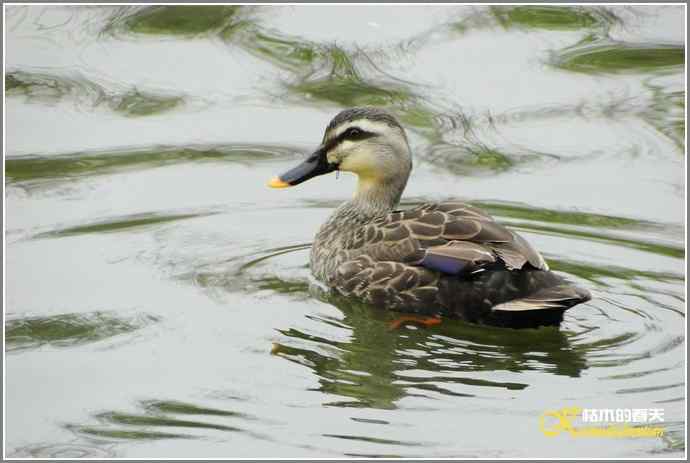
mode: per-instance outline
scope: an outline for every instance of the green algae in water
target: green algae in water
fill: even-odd
[[[140,214],[136,214],[99,221],[95,221],[87,224],[64,228],[35,235],[33,239],[67,237],[80,235],[102,233],[116,232],[166,223],[211,215],[215,212],[199,212],[201,213],[178,214],[144,213]]]
[[[182,105],[185,101],[185,97],[159,94],[133,89],[120,94],[116,91],[108,91],[100,85],[81,76],[71,77],[24,71],[14,71],[7,74],[5,78],[5,87],[7,96],[23,96],[30,102],[36,102],[46,104],[51,104],[70,99],[80,104],[84,104],[94,107],[101,105],[107,106],[112,110],[127,116],[146,116],[163,113]]]
[[[167,413],[189,415],[227,416],[247,418],[247,415],[239,412],[203,407],[188,403],[177,401],[148,400],[141,403],[142,407],[148,412],[155,413]]]
[[[579,277],[603,286],[611,286],[605,282],[608,279],[614,279],[632,281],[639,279],[646,279],[664,282],[682,282],[684,279],[683,275],[669,272],[663,272],[645,271],[619,266],[615,266],[593,265],[582,262],[548,257],[547,261],[551,270],[565,273]]]
[[[124,25],[130,32],[157,35],[196,35],[216,30],[226,25],[228,21],[234,17],[242,7],[238,6],[201,6],[179,5],[177,6],[153,6],[145,8],[125,18]]]
[[[312,70],[312,65],[319,59],[324,59],[324,47],[292,37],[282,35],[275,31],[263,30],[248,21],[240,21],[227,27],[220,33],[220,37],[227,42],[241,47],[250,53],[275,65],[296,72],[301,72],[307,74]]]
[[[571,211],[562,211],[553,209],[537,208],[527,205],[516,203],[488,201],[472,201],[472,204],[496,216],[522,219],[541,222],[612,228],[610,227],[637,228],[659,226],[652,223],[633,219],[615,216]]]
[[[304,281],[296,280],[294,281],[286,280],[273,276],[265,276],[261,278],[255,279],[256,287],[261,290],[270,290],[280,294],[296,294],[305,296],[309,296],[309,283]]]
[[[7,94],[11,92],[20,90],[24,88],[25,84],[22,80],[21,81],[15,73],[9,73],[5,75],[5,89]]]
[[[551,226],[547,226],[528,223],[508,223],[506,224],[517,230],[522,230],[536,232],[543,234],[572,238],[576,237],[580,239],[605,243],[674,258],[683,259],[685,256],[685,249],[682,247],[620,237],[602,233]]]
[[[158,321],[156,317],[148,315],[140,316],[130,319],[120,318],[109,312],[92,312],[90,313],[72,313],[41,317],[27,317],[7,321],[5,328],[5,338],[8,351],[36,348],[45,345],[50,345],[54,347],[69,347],[98,341],[122,334],[131,332]]]
[[[403,90],[391,88],[387,86],[378,86],[374,84],[351,78],[332,78],[304,82],[290,86],[290,90],[298,93],[306,98],[337,103],[342,106],[387,106],[403,102],[409,99],[410,95]]]
[[[221,37],[242,47],[253,54],[269,61],[276,65],[302,75],[295,82],[285,85],[290,92],[306,100],[332,102],[345,106],[388,106],[411,100],[411,91],[402,86],[388,82],[380,83],[363,78],[357,70],[352,57],[347,51],[337,46],[325,47],[297,39],[281,35],[273,31],[264,31],[252,25],[241,24],[229,26],[221,33]],[[323,68],[330,68],[324,77],[315,77]]]
[[[604,8],[573,7],[569,6],[554,6],[522,5],[520,6],[493,6],[486,10],[479,11],[457,22],[451,24],[452,29],[461,33],[466,33],[472,30],[491,29],[499,26],[505,29],[515,28],[554,31],[573,31],[587,29],[595,29],[601,32],[608,30],[611,24],[619,19],[614,14]]]
[[[175,108],[181,105],[184,101],[184,97],[174,96],[166,97],[166,96],[143,93],[137,90],[132,90],[122,96],[118,103],[114,106],[113,110],[132,116],[146,116],[161,113]]]
[[[358,106],[362,105],[385,106],[410,99],[410,93],[393,85],[380,85],[364,80],[359,74],[350,55],[344,49],[333,47],[327,52],[328,64],[331,68],[327,76],[314,79],[306,78],[295,84],[288,85],[289,90],[307,99],[334,102],[342,106]]]
[[[5,74],[5,88],[7,96],[24,96],[30,100],[38,100],[47,103],[59,101],[68,96],[73,95],[83,95],[88,96],[93,100],[97,100],[103,98],[104,92],[102,88],[94,83],[82,78],[78,78],[58,76],[44,73],[20,71],[13,71]]]
[[[146,440],[169,439],[189,439],[195,437],[190,435],[169,433],[150,431],[118,429],[108,429],[92,426],[66,425],[66,429],[77,433],[86,435],[90,437],[106,439]]]
[[[543,159],[549,155],[532,153],[522,154],[504,152],[496,148],[488,146],[482,143],[474,143],[463,145],[456,145],[442,142],[431,147],[425,157],[426,162],[456,174],[469,175],[493,172],[503,172],[514,168],[519,165]]]
[[[435,129],[436,125],[436,117],[434,112],[420,105],[413,106],[409,105],[405,105],[398,113],[400,120],[403,124],[417,128],[431,129]]]
[[[652,72],[668,68],[679,67],[684,64],[685,48],[681,45],[661,45],[618,43],[605,43],[580,46],[563,51],[556,59],[555,64],[559,68],[571,71],[594,74],[599,73],[637,73]]]
[[[484,168],[492,170],[506,170],[515,165],[515,161],[505,154],[495,149],[482,146],[477,149],[475,147],[468,150],[470,156],[467,160],[467,165],[473,167]]]
[[[262,57],[279,66],[301,74],[294,82],[286,84],[287,91],[304,101],[313,101],[332,102],[344,107],[353,106],[374,106],[385,107],[397,114],[405,124],[418,128],[435,129],[434,113],[419,102],[419,98],[406,86],[390,81],[364,78],[357,69],[353,55],[338,46],[323,47],[304,41],[283,36],[273,32],[262,31],[256,27],[239,27],[231,26],[223,34],[225,39],[241,46],[251,53]],[[323,73],[325,67],[329,72]]]
[[[269,58],[273,61],[288,65],[292,67],[299,68],[309,65],[314,62],[319,55],[318,49],[317,45],[281,37],[276,35],[271,36],[260,32],[254,35],[255,50],[257,53]]]
[[[415,96],[410,89],[397,83],[381,80],[367,79],[361,76],[355,65],[353,58],[348,52],[338,47],[332,47],[324,54],[327,59],[323,66],[330,66],[330,70],[326,76],[317,78],[307,77],[293,84],[288,84],[289,91],[307,100],[313,100],[336,103],[341,106],[366,106],[399,107],[414,100]]]
[[[92,415],[98,421],[100,425],[88,425],[66,424],[65,428],[81,434],[108,439],[150,440],[157,439],[184,438],[196,438],[197,436],[186,434],[181,434],[176,430],[183,428],[202,430],[213,430],[225,432],[249,432],[241,428],[229,425],[189,419],[188,417],[195,415],[213,417],[229,417],[234,419],[255,420],[252,416],[237,412],[197,406],[186,402],[159,400],[153,400],[139,401],[144,413],[126,413],[115,411],[106,411]],[[176,428],[174,433],[158,431],[154,428]],[[183,415],[185,419],[181,419],[173,415]]]
[[[115,412],[106,412],[95,416],[100,420],[122,425],[145,426],[174,427],[209,429],[227,431],[242,431],[239,428],[223,425],[187,420],[183,420],[161,416],[128,414]]]
[[[247,162],[269,159],[282,154],[286,154],[287,149],[252,146],[230,146],[226,147],[159,147],[155,148],[117,151],[74,153],[50,156],[25,156],[5,159],[5,175],[8,183],[23,181],[45,179],[64,179],[99,174],[103,174],[148,167],[159,167],[176,163],[210,161]]]
[[[641,114],[644,119],[661,133],[668,137],[676,143],[681,154],[685,154],[685,91],[682,89],[674,89],[648,82],[644,84],[652,93],[652,104],[646,109]]]
[[[491,11],[495,17],[503,27],[520,27],[550,30],[574,30],[593,27],[599,23],[598,18],[588,10],[584,8],[562,6],[532,6],[498,7],[492,7]]]

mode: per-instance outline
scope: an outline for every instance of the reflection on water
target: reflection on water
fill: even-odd
[[[685,449],[684,91],[684,23],[682,7],[516,6],[404,7],[322,7],[186,6],[73,7],[17,6],[8,8],[6,93],[7,315],[6,323],[8,455],[16,457],[274,456],[343,457],[679,456]],[[342,107],[364,104],[387,107],[405,123],[415,154],[415,168],[402,207],[458,196],[483,209],[536,244],[554,270],[593,292],[593,300],[568,311],[561,329],[510,330],[447,320],[429,327],[398,319],[399,315],[326,292],[308,275],[309,242],[332,208],[351,195],[352,179],[322,178],[286,192],[267,191],[264,181],[319,143],[325,123]],[[665,408],[663,438],[618,440],[549,439],[538,431],[540,413],[566,406],[601,408]]]
[[[490,11],[499,23],[504,27],[520,27],[551,30],[565,30],[594,29],[599,26],[612,22],[615,18],[612,12],[602,9],[574,7],[540,6],[518,6],[514,7],[492,7]]]
[[[65,314],[43,317],[30,317],[14,318],[7,320],[5,327],[5,336],[6,348],[8,352],[25,349],[33,349],[47,345],[55,347],[69,347],[85,343],[89,343],[131,332],[158,321],[157,317],[143,314],[137,315],[131,319],[121,318],[112,313],[104,312],[96,312],[87,314]]]
[[[492,27],[544,30],[559,31],[573,31],[584,30],[591,33],[606,33],[613,24],[619,20],[613,10],[594,7],[548,6],[524,5],[526,6],[493,6],[487,9],[476,11],[472,14],[453,24],[453,28],[460,32],[467,32],[476,29]]]
[[[664,84],[664,80],[668,80],[668,76],[653,77],[645,82],[647,86],[652,92],[653,96],[653,103],[649,105],[644,114],[645,119],[665,135],[669,137],[678,145],[681,150],[684,150],[685,136],[685,121],[684,117],[685,107],[685,91],[679,87],[677,83],[671,82]]]
[[[125,31],[137,34],[168,35],[196,35],[217,30],[227,25],[241,10],[241,6],[152,6],[136,9],[131,12],[126,9],[115,15],[105,30],[121,28]]]
[[[287,343],[274,347],[274,353],[312,369],[319,379],[320,386],[317,390],[343,397],[323,404],[328,406],[394,409],[398,401],[408,395],[433,398],[437,393],[460,397],[475,397],[490,393],[492,387],[518,391],[529,386],[525,383],[496,381],[479,378],[473,373],[487,371],[505,371],[518,372],[534,368],[570,376],[578,376],[580,371],[586,367],[584,358],[569,346],[566,335],[556,330],[536,330],[525,335],[506,336],[505,330],[490,330],[460,323],[447,323],[436,329],[422,329],[408,326],[400,331],[390,327],[395,315],[376,308],[356,305],[348,301],[333,297],[325,299],[342,310],[342,316],[335,319],[318,319],[321,323],[332,324],[351,331],[349,342],[337,342],[292,329],[278,331],[286,337]]]
[[[33,155],[17,157],[6,160],[5,173],[9,182],[27,182],[44,179],[59,181],[70,181],[80,177],[88,177],[101,174],[110,174],[125,170],[141,170],[147,168],[160,167],[180,163],[212,161],[252,163],[290,154],[294,151],[286,147],[264,147],[255,145],[245,146],[238,145],[234,146],[219,146],[159,147],[135,149],[119,149],[115,151],[72,153],[49,156]]]
[[[45,74],[35,72],[15,71],[5,75],[5,87],[7,96],[24,96],[27,102],[51,104],[69,98],[80,104],[87,104],[93,108],[103,103],[113,111],[129,116],[147,116],[167,111],[176,108],[184,103],[184,97],[144,92],[135,88],[118,92],[107,90],[97,83],[88,80],[80,76],[68,77]]]
[[[527,163],[557,159],[558,156],[541,153],[505,153],[495,148],[479,143],[456,145],[445,143],[431,146],[425,156],[425,161],[443,169],[459,175],[477,175],[482,173],[491,174],[514,169],[519,165]]]
[[[676,45],[657,45],[618,43],[614,42],[608,43],[600,43],[587,39],[580,44],[562,51],[557,58],[556,65],[570,71],[593,73],[641,72],[684,66],[685,47]]]

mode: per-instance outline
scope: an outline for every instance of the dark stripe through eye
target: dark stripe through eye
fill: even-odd
[[[362,140],[371,137],[375,136],[375,134],[370,132],[365,131],[358,127],[350,127],[337,138],[343,140],[347,139],[348,140]]]
[[[358,141],[377,136],[376,133],[366,131],[358,127],[350,127],[342,133],[336,137],[324,142],[323,149],[324,152],[328,152],[343,141],[347,140]]]

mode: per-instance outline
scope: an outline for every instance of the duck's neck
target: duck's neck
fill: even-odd
[[[388,180],[382,180],[364,176],[360,176],[358,180],[357,190],[352,200],[346,203],[350,209],[354,210],[365,220],[385,214],[393,210],[397,207],[407,182],[408,176],[401,176]]]

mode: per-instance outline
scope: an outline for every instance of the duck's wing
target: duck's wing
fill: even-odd
[[[439,290],[439,273],[424,267],[405,264],[400,262],[386,261],[377,261],[367,253],[361,255],[340,265],[337,270],[338,276],[335,282],[335,287],[343,294],[353,294],[373,304],[385,304],[388,308],[404,307],[411,312],[417,309],[429,309],[435,307]]]
[[[393,212],[376,220],[362,229],[348,247],[359,250],[358,255],[366,254],[375,262],[397,262],[438,271],[447,274],[465,274],[479,271],[494,264],[511,270],[520,269],[528,265],[536,269],[548,270],[545,260],[529,243],[516,233],[497,223],[484,211],[460,202],[445,202],[436,204],[426,204],[410,210]]]

